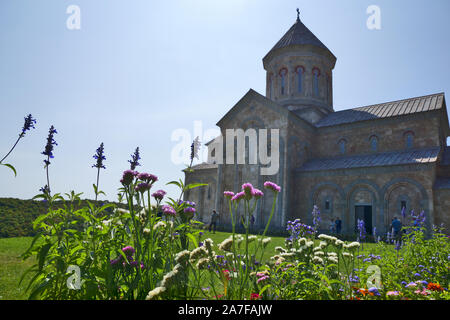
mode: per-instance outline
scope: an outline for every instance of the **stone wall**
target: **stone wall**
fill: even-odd
[[[427,148],[435,146],[440,146],[439,119],[440,112],[427,112],[429,113],[418,115],[410,115],[399,118],[380,119],[330,127],[324,127],[319,129],[315,147],[313,151],[313,157],[318,158],[332,157],[341,155],[338,142],[342,139],[346,139],[346,155],[352,155],[368,153],[372,153],[370,139],[372,136],[376,136],[378,140],[378,152],[398,151],[406,149],[406,142],[405,133],[410,131],[414,133],[413,148]]]
[[[355,226],[355,205],[372,205],[372,223],[379,232],[386,232],[394,216],[400,216],[400,207],[401,201],[406,201],[408,213],[412,209],[418,214],[421,210],[425,210],[428,225],[436,221],[433,208],[433,193],[432,189],[433,183],[434,165],[415,165],[413,166],[404,166],[339,170],[318,172],[298,173],[296,176],[294,204],[289,219],[299,218],[308,224],[312,222],[311,213],[313,204],[318,205],[320,210],[324,212],[325,228],[328,222],[338,216],[343,220],[343,232],[352,233]],[[330,201],[330,210],[324,210],[326,200]],[[404,223],[410,223],[406,219]]]

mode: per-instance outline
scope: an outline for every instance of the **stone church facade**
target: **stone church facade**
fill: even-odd
[[[416,97],[339,111],[333,111],[332,73],[337,58],[298,18],[295,23],[263,59],[263,67],[267,71],[265,96],[251,89],[217,123],[225,140],[225,129],[279,129],[279,169],[277,174],[266,176],[260,175],[261,164],[220,164],[213,160],[219,145],[212,141],[208,143],[208,161],[193,167],[193,172],[185,172],[185,183],[204,182],[209,186],[189,190],[185,195],[186,199],[197,202],[198,219],[208,223],[211,211],[215,209],[220,213],[220,225],[230,226],[228,202],[223,197],[223,191],[240,191],[242,183],[249,182],[264,191],[263,185],[264,181],[273,181],[282,187],[271,224],[271,229],[285,229],[287,220],[300,218],[302,222],[312,224],[311,212],[315,204],[320,208],[322,221],[321,228],[326,229],[337,216],[343,220],[343,233],[354,233],[357,218],[364,219],[368,233],[376,226],[378,234],[386,233],[394,216],[400,217],[401,209],[405,207],[408,217],[411,210],[417,214],[424,210],[427,226],[444,224],[448,231],[450,224],[450,147],[445,144],[450,131],[444,93]],[[266,224],[272,205],[272,192],[267,192],[255,210],[255,226],[262,229]]]

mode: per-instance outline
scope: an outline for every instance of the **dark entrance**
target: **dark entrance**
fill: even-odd
[[[370,205],[359,205],[355,206],[355,232],[357,232],[357,220],[359,219],[364,221],[365,226],[366,234],[372,234],[372,206]]]

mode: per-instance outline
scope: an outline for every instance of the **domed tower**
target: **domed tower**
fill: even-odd
[[[295,23],[267,54],[263,59],[263,67],[267,71],[266,96],[276,102],[292,111],[309,122],[314,123],[318,121],[327,114],[333,111],[332,84],[332,71],[336,62],[336,58],[330,50],[301,22],[297,8],[297,19]]]

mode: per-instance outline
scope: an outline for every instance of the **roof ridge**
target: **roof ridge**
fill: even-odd
[[[387,105],[387,104],[403,102],[405,101],[412,100],[420,99],[428,97],[443,95],[445,95],[445,92],[441,92],[437,93],[431,94],[426,95],[408,98],[401,99],[389,101],[373,104],[363,106],[359,107],[342,110],[336,111],[334,112],[340,112],[344,111],[353,110],[364,108],[374,107],[382,105]]]
[[[325,160],[335,160],[348,158],[353,157],[375,156],[380,156],[392,154],[405,153],[410,153],[430,151],[436,151],[442,147],[436,146],[432,146],[434,147],[418,148],[411,149],[393,150],[389,151],[372,153],[368,153],[349,155],[341,155],[333,157],[318,158],[314,158],[308,159],[305,163],[310,162],[308,161]]]

